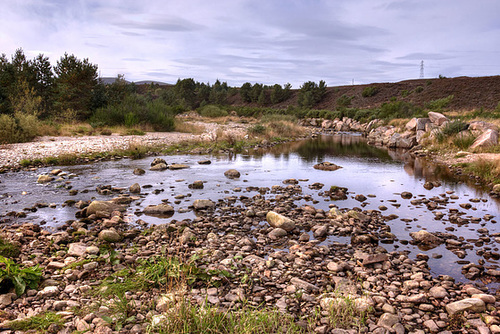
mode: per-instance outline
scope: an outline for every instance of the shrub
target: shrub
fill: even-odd
[[[441,132],[445,135],[449,136],[460,133],[461,132],[468,129],[468,124],[463,122],[459,120],[455,120],[453,121],[448,123],[444,126],[442,128],[440,131]]]
[[[452,141],[455,146],[462,150],[466,150],[467,149],[473,144],[477,137],[471,133],[459,133],[458,135],[454,137]]]
[[[427,102],[426,108],[435,111],[439,111],[447,107],[451,101],[454,97],[453,95],[450,95],[445,98],[444,98],[433,100],[428,103]]]
[[[374,86],[368,86],[370,87],[365,87],[362,92],[362,96],[365,97],[371,97],[377,94],[378,92],[378,88]]]
[[[213,105],[207,105],[205,106],[199,110],[200,115],[204,117],[223,117],[228,116],[228,112],[226,110],[222,109],[217,106]]]
[[[159,99],[152,101],[148,101],[143,97],[136,95],[128,95],[121,103],[98,109],[88,122],[94,127],[101,126],[118,126],[123,125],[127,127],[132,127],[140,124],[149,125],[156,131],[172,131],[174,128],[174,116],[177,111],[177,109],[166,104],[163,100]]]
[[[248,128],[248,133],[252,135],[260,135],[265,133],[266,129],[266,127],[260,124],[257,124],[253,126]]]
[[[355,97],[351,96],[348,96],[344,94],[345,95],[343,95],[337,99],[336,103],[338,108],[347,108],[351,105],[352,99]]]
[[[375,114],[376,118],[387,119],[402,118],[406,118],[419,117],[424,115],[422,109],[408,102],[402,101],[394,101],[382,104],[379,110]]]
[[[35,116],[31,115],[26,115],[21,113],[17,113],[13,116],[4,114],[0,115],[0,143],[10,143],[23,142],[31,140],[36,137],[39,122]]]
[[[414,91],[416,93],[420,93],[425,89],[421,86],[417,86]]]

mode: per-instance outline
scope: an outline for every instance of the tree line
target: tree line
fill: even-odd
[[[213,84],[196,81],[192,78],[178,79],[175,85],[161,86],[153,84],[140,87],[126,81],[123,75],[118,75],[112,84],[104,84],[99,77],[98,66],[90,62],[88,58],[80,59],[74,55],[66,53],[52,65],[47,56],[40,54],[32,59],[28,59],[23,50],[19,49],[9,58],[4,54],[0,54],[0,142],[31,140],[37,133],[37,121],[44,120],[59,123],[78,121],[88,122],[94,126],[110,126],[117,125],[134,126],[148,123],[155,129],[164,131],[173,130],[173,117],[178,113],[211,105],[226,106],[238,100],[233,97],[239,94],[242,102],[264,106],[278,104],[288,100],[292,95],[291,84],[266,86],[260,83],[245,83],[240,87],[230,87],[227,83],[216,80]],[[298,93],[298,105],[302,108],[311,108],[320,101],[326,92],[326,84],[322,80],[318,84],[310,81],[303,84]]]

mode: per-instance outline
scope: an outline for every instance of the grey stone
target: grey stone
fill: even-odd
[[[150,205],[143,209],[144,214],[153,215],[164,215],[171,214],[174,212],[174,208],[170,205],[162,203],[163,204],[154,205]]]
[[[198,199],[193,202],[193,206],[195,210],[200,210],[211,209],[215,207],[215,203],[213,201],[206,199]]]
[[[488,129],[479,136],[470,147],[470,149],[480,148],[485,147],[493,146],[498,144],[498,140],[499,136],[498,131],[493,129]]]
[[[98,236],[100,240],[102,240],[108,242],[117,242],[121,240],[121,236],[120,235],[116,230],[112,229],[107,229],[101,231]]]
[[[446,306],[446,310],[448,314],[453,315],[457,313],[465,311],[474,312],[483,312],[485,309],[485,305],[484,301],[478,298],[468,298],[459,301],[453,302],[447,305]]]
[[[224,171],[224,175],[228,178],[232,179],[237,178],[239,178],[241,174],[240,173],[240,172],[235,169],[230,169],[225,172]]]
[[[41,184],[50,182],[54,180],[55,179],[51,176],[47,175],[40,175],[39,177],[38,175],[37,183],[41,183]]]
[[[274,228],[268,235],[271,239],[275,239],[280,238],[288,235],[287,231],[281,228]]]
[[[425,230],[421,230],[417,232],[411,232],[410,235],[414,240],[417,243],[427,245],[438,245],[444,242],[440,237],[438,237],[431,233]]]
[[[440,126],[449,120],[448,119],[448,118],[442,114],[437,112],[429,112],[428,115],[429,118],[432,123],[438,126]]]
[[[141,186],[137,183],[135,183],[129,187],[130,194],[131,193],[140,193],[141,191]]]
[[[399,322],[399,318],[397,315],[390,313],[384,313],[379,319],[377,325],[385,328],[390,329],[396,324]]]
[[[295,228],[295,222],[290,219],[284,216],[273,211],[269,211],[266,216],[266,219],[270,226],[277,228],[281,228],[288,232],[294,230]]]
[[[314,291],[318,291],[321,289],[315,285],[305,281],[296,277],[293,277],[290,281],[291,284],[300,289],[302,289],[310,292]]]

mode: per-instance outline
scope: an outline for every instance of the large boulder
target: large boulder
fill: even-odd
[[[314,166],[315,169],[327,171],[334,171],[339,169],[342,168],[342,167],[330,162],[322,162],[315,165]]]
[[[215,207],[215,203],[213,201],[206,199],[198,199],[193,202],[193,206],[195,210],[202,210],[211,209]]]
[[[413,118],[405,125],[405,129],[409,131],[416,131],[417,122],[417,118]]]
[[[98,236],[100,240],[102,240],[108,242],[117,242],[121,240],[121,236],[116,230],[112,229],[107,229],[101,231]]]
[[[419,131],[425,131],[426,125],[430,123],[431,122],[429,118],[418,118],[417,121],[416,126],[416,130]]]
[[[270,226],[277,228],[281,228],[288,232],[293,230],[295,229],[295,225],[294,221],[284,216],[273,211],[269,211],[266,216],[266,219]]]
[[[86,213],[88,217],[89,216],[93,214],[95,214],[98,216],[103,216],[110,215],[114,211],[124,211],[125,207],[121,206],[109,201],[92,201],[86,209]]]
[[[427,246],[436,246],[444,242],[440,237],[438,237],[431,233],[425,230],[421,230],[417,232],[411,232],[410,235],[417,244],[421,244]]]
[[[437,112],[429,112],[428,115],[429,118],[432,123],[438,126],[440,126],[449,120],[448,119],[448,118],[442,114]]]
[[[157,164],[156,164],[150,167],[150,170],[153,171],[162,171],[168,169],[168,165],[164,163],[159,163]]]
[[[50,182],[54,180],[54,178],[52,176],[48,175],[40,175],[39,177],[38,175],[37,183],[41,183],[41,184]]]
[[[224,174],[226,177],[232,179],[241,177],[240,176],[240,172],[235,169],[228,169]]]
[[[167,167],[171,170],[176,170],[189,168],[189,166],[184,164],[172,164]]]
[[[321,125],[322,128],[327,129],[332,128],[333,126],[333,121],[331,120],[324,120]]]
[[[479,136],[474,142],[471,146],[470,149],[493,146],[498,144],[498,131],[494,129],[488,129]]]
[[[166,215],[173,214],[174,212],[174,208],[170,205],[162,203],[163,204],[154,205],[150,205],[148,206],[143,210],[144,214],[151,215]]]
[[[390,138],[387,145],[390,148],[398,148],[409,149],[416,145],[417,143],[416,136],[405,136],[398,133],[394,133]]]
[[[461,300],[446,305],[446,310],[448,314],[453,315],[464,311],[473,312],[477,313],[485,311],[485,305],[484,301],[478,298],[469,298]]]
[[[498,128],[493,124],[482,121],[471,121],[469,125],[469,129],[472,130],[484,131],[488,129],[493,129],[498,130]]]
[[[132,193],[140,193],[141,191],[141,186],[137,183],[135,183],[129,187],[129,192]]]

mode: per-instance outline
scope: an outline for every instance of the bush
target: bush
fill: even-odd
[[[454,97],[453,95],[450,95],[445,98],[444,98],[433,100],[428,103],[427,102],[426,108],[434,111],[438,111],[442,110],[448,106],[451,101]]]
[[[453,138],[452,143],[453,141],[454,146],[455,146],[461,150],[467,150],[475,141],[477,137],[471,133],[462,133],[464,134],[459,134]]]
[[[455,120],[453,121],[448,123],[442,128],[440,132],[441,132],[445,135],[449,136],[460,133],[461,132],[468,129],[468,124],[463,122],[459,120]]]
[[[378,92],[378,88],[374,86],[368,86],[370,87],[365,87],[362,92],[362,96],[365,97],[371,97],[377,94]]]
[[[423,117],[424,114],[422,109],[410,103],[403,101],[394,101],[382,104],[381,108],[375,113],[375,118],[386,119],[402,118]]]
[[[266,129],[266,127],[260,124],[256,124],[256,125],[249,127],[247,131],[248,131],[249,134],[254,135],[260,135],[265,133]]]
[[[174,116],[177,109],[166,104],[163,100],[159,99],[152,101],[148,101],[143,97],[136,95],[129,95],[121,103],[114,105],[110,105],[104,108],[99,108],[88,122],[94,127],[111,126],[118,126],[122,125],[128,127],[132,127],[140,124],[149,125],[156,131],[172,131],[174,128]]]
[[[344,94],[345,95],[343,95],[337,99],[336,103],[338,108],[347,108],[351,105],[352,99],[355,97],[353,96],[350,97]]]
[[[21,113],[17,113],[13,116],[4,114],[0,115],[0,143],[12,143],[29,141],[36,137],[38,133],[38,129],[39,121],[35,116],[31,115],[26,115]]]
[[[226,110],[222,109],[217,106],[213,105],[207,105],[205,106],[199,110],[199,114],[204,117],[223,117],[228,116],[228,112]]]

